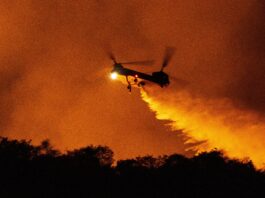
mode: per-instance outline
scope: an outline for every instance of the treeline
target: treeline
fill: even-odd
[[[2,137],[0,140],[0,197],[100,197],[135,197],[133,198],[142,197],[209,197],[265,197],[265,175],[263,171],[255,169],[251,161],[245,161],[243,162],[223,156],[222,152],[215,150],[208,153],[202,153],[194,157],[190,158],[177,154],[166,156],[156,157],[148,156],[131,159],[121,160],[114,165],[113,153],[111,149],[105,146],[89,146],[64,153],[61,153],[53,148],[48,141],[43,141],[39,146],[33,146],[30,141],[20,140],[11,140]]]

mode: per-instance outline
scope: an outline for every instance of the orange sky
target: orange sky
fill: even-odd
[[[158,121],[141,98],[138,89],[129,95],[124,85],[109,80],[108,75],[112,63],[105,54],[105,47],[111,45],[119,61],[141,60],[153,58],[158,61],[151,67],[131,67],[148,73],[159,68],[165,46],[176,46],[176,53],[170,65],[166,70],[171,76],[183,79],[190,83],[189,91],[207,98],[217,98],[228,97],[239,108],[251,110],[263,116],[265,109],[264,73],[265,31],[264,1],[233,0],[173,1],[110,1],[106,0],[90,1],[34,1],[24,0],[18,1],[2,0],[0,4],[0,127],[1,135],[17,138],[31,139],[35,142],[48,138],[58,148],[69,149],[90,144],[101,144],[110,146],[118,158],[146,154],[162,154],[176,152],[184,152],[184,146],[178,133],[172,131],[162,121]]]

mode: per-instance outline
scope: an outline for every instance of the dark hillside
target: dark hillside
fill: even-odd
[[[251,161],[243,162],[225,157],[220,151],[214,151],[189,158],[176,154],[168,156],[154,157],[151,156],[139,157],[133,159],[121,160],[114,166],[113,152],[107,146],[89,146],[62,154],[51,146],[48,141],[43,141],[41,145],[37,146],[33,146],[29,141],[8,140],[7,138],[0,138],[0,168],[1,172],[0,185],[0,197],[108,197],[214,197],[265,197],[265,173],[255,169]]]

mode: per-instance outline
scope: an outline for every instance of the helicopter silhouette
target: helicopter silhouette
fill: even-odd
[[[115,57],[113,53],[109,53],[109,57],[114,63],[113,68],[111,72],[111,77],[112,79],[116,79],[118,75],[126,76],[126,80],[128,84],[127,88],[131,93],[132,87],[132,85],[136,85],[140,87],[144,86],[147,83],[144,81],[147,81],[158,84],[162,88],[169,85],[170,83],[168,74],[164,73],[164,68],[168,65],[174,53],[174,48],[169,47],[167,48],[166,48],[163,60],[160,71],[153,72],[152,74],[148,74],[137,71],[124,67],[123,65],[127,64],[140,65],[150,65],[154,62],[152,61],[141,61],[127,62],[121,63],[117,62]],[[129,81],[129,77],[130,77],[134,78],[133,83]]]

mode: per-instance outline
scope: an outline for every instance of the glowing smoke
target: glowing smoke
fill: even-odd
[[[169,88],[162,91],[155,87],[148,87],[143,91],[141,93],[145,102],[147,102],[152,111],[155,111],[158,119],[163,120],[170,120],[173,129],[181,129],[190,137],[190,141],[205,141],[205,142],[197,146],[198,151],[208,151],[215,148],[224,150],[230,157],[245,158],[250,158],[257,167],[263,167],[265,162],[265,144],[264,133],[265,127],[264,120],[253,112],[240,110],[234,107],[229,99],[206,99],[188,92],[189,91],[183,89],[175,90]]]

